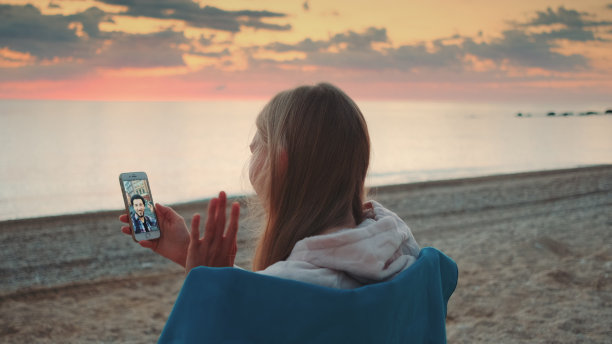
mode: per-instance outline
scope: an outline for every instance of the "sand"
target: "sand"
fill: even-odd
[[[449,303],[447,329],[448,343],[610,343],[612,334],[612,165],[381,187],[371,190],[371,196],[400,215],[410,225],[420,246],[434,246],[453,258],[459,266],[459,284]],[[133,243],[129,237],[120,233],[119,211],[0,222],[0,343],[78,343],[97,342],[148,343],[157,341],[183,282],[184,274],[180,267]],[[241,228],[237,264],[248,267],[254,244],[253,232]],[[188,219],[195,211],[204,212],[206,201],[176,205],[177,210]]]

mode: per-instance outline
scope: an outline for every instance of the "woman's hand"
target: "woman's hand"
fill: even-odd
[[[237,241],[238,222],[240,211],[240,206],[238,202],[233,202],[231,210],[230,221],[226,232],[225,228],[226,218],[225,211],[227,199],[226,195],[223,191],[219,193],[219,198],[214,198],[210,201],[208,209],[208,215],[205,226],[205,230],[203,238],[199,239],[200,214],[194,215],[191,225],[191,232],[186,264],[186,274],[193,268],[199,266],[224,267],[229,266],[233,266],[237,250],[236,239]]]
[[[156,212],[161,230],[161,235],[159,239],[138,241],[142,247],[149,248],[160,255],[173,261],[185,268],[187,254],[187,250],[189,243],[189,233],[184,218],[177,213],[171,208],[156,203]],[[121,229],[123,233],[131,235],[131,230],[129,226],[123,226]],[[124,223],[128,223],[128,215],[124,214],[118,218]]]

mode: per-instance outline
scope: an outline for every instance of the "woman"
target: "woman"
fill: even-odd
[[[367,284],[391,279],[414,262],[418,256],[420,249],[408,227],[399,217],[375,202],[364,203],[364,184],[369,163],[370,144],[366,121],[356,105],[344,92],[329,84],[323,83],[315,86],[304,86],[278,94],[265,107],[256,120],[257,132],[250,146],[252,154],[249,172],[250,180],[265,211],[265,220],[253,261],[253,270],[266,274],[337,288],[354,288]],[[200,215],[195,214],[192,220],[190,235],[183,219],[169,207],[156,205],[163,237],[155,241],[142,241],[141,246],[147,247],[185,267],[187,272],[195,266],[233,266],[236,250],[236,238],[240,206],[236,203],[232,204],[229,225],[225,231],[226,195],[222,192],[210,201],[203,239],[199,238]],[[128,235],[130,228],[124,225],[121,230]],[[120,219],[125,223],[128,219],[124,214]]]

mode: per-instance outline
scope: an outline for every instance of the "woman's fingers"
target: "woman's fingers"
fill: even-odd
[[[128,223],[128,216],[127,214],[123,214],[119,216],[119,219],[121,222]]]
[[[237,234],[238,228],[238,223],[240,212],[240,204],[237,202],[233,202],[231,210],[230,218],[230,222],[228,226],[227,232],[224,237],[230,240],[235,242]]]
[[[226,210],[227,198],[225,192],[221,191],[219,194],[219,198],[217,209],[215,215],[215,221],[216,225],[215,228],[214,237],[217,238],[222,237],[225,230],[226,214],[225,216]]]
[[[121,231],[125,234],[131,235],[131,230],[129,226],[122,226],[121,229]]]
[[[196,243],[199,239],[200,214],[195,214],[192,219],[191,225],[191,229],[190,238],[191,243]]]
[[[202,265],[209,266],[232,266],[234,261],[237,250],[237,246],[236,241],[240,211],[240,206],[238,202],[234,202],[231,206],[229,218],[229,223],[226,231],[226,213],[227,197],[224,192],[220,192],[218,198],[214,198],[210,200],[203,238],[199,240],[199,227],[201,218],[198,214],[194,215],[191,225],[190,242],[188,249],[188,253],[186,267],[186,272],[194,267]]]
[[[216,231],[216,214],[219,200],[216,197],[210,200],[208,208],[208,212],[205,227],[204,238],[210,241],[214,240],[214,236]]]

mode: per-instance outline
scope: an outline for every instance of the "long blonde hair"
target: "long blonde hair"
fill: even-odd
[[[344,223],[349,210],[356,225],[363,221],[362,206],[364,199],[364,185],[370,157],[370,142],[366,122],[357,105],[341,90],[327,83],[322,83],[315,86],[304,86],[278,94],[267,104],[257,118],[257,129],[265,147],[266,160],[264,193],[260,196],[266,211],[265,226],[256,250],[253,265],[254,270],[261,270],[288,257],[295,244],[300,240]]]

